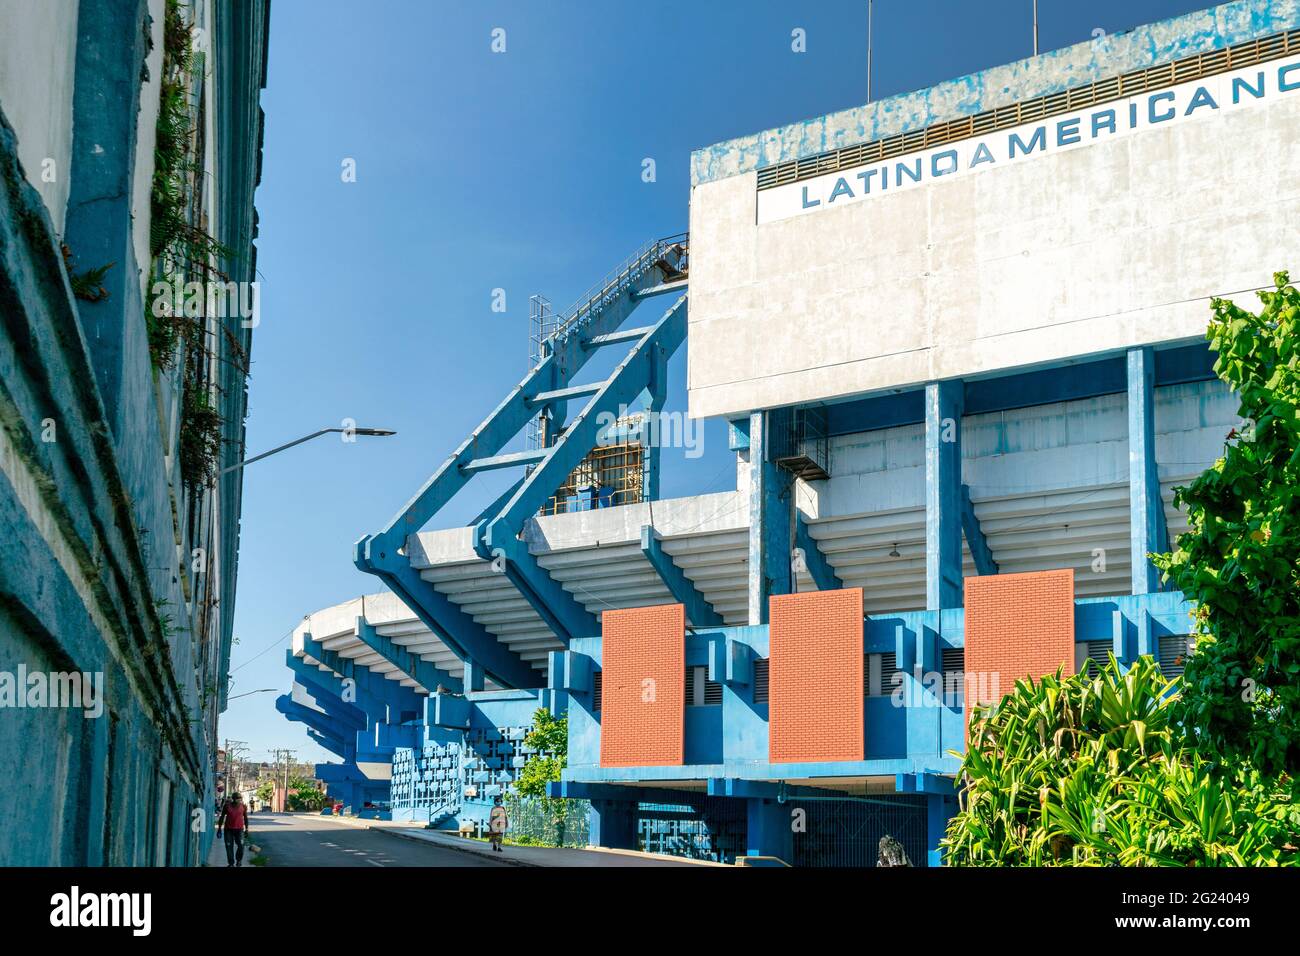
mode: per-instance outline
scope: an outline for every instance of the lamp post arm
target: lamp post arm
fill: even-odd
[[[241,461],[222,469],[218,476],[224,475],[232,471],[240,469],[247,465],[282,451],[329,433],[343,431],[343,428],[324,428],[295,440]]]

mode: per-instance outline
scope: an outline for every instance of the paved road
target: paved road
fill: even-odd
[[[334,821],[327,817],[307,817],[259,812],[251,816],[251,840],[260,847],[269,867],[311,867],[334,866],[376,867],[488,867],[507,865],[465,852],[421,843]]]

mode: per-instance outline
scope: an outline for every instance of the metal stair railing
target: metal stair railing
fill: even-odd
[[[589,317],[611,302],[664,257],[665,253],[675,246],[685,246],[688,234],[682,233],[677,235],[648,242],[579,297],[569,309],[561,313],[557,327],[547,340],[566,339],[586,325]]]

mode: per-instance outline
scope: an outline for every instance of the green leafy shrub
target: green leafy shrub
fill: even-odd
[[[1208,337],[1218,356],[1214,371],[1239,394],[1243,426],[1231,434],[1223,456],[1188,487],[1176,489],[1176,502],[1186,509],[1190,530],[1179,537],[1174,553],[1152,557],[1170,582],[1196,603],[1196,653],[1189,657],[1184,678],[1183,709],[1198,750],[1230,765],[1244,760],[1268,775],[1300,776],[1300,295],[1285,273],[1277,273],[1274,290],[1259,293],[1263,308],[1257,316],[1227,300],[1215,299]]]
[[[545,840],[535,835],[517,835],[514,840],[531,839],[538,845],[563,845],[570,826],[571,809],[565,799],[547,796],[547,783],[559,781],[567,762],[568,728],[567,715],[556,716],[544,707],[534,712],[533,729],[525,738],[525,744],[537,751],[528,757],[513,787],[518,797],[532,802],[541,810],[542,829],[549,837]],[[516,803],[514,817],[520,817],[524,805]]]
[[[992,708],[973,707],[968,746],[960,775],[965,784],[961,811],[951,820],[942,847],[949,865],[1130,866],[1297,865],[1300,861],[1300,813],[1286,785],[1271,784],[1246,765],[1228,772],[1185,745],[1178,722],[1177,680],[1166,680],[1150,656],[1123,670],[1112,657],[1097,675],[1050,676],[1017,681],[1014,691]]]
[[[324,791],[304,783],[295,787],[292,781],[286,797],[287,809],[291,812],[315,812],[321,810],[326,804],[328,797]]]
[[[556,717],[546,708],[540,708],[534,713],[533,729],[525,739],[525,744],[538,752],[529,756],[515,784],[515,789],[521,796],[538,797],[548,801],[546,790],[547,783],[560,780],[562,771],[567,763],[568,728],[567,715]]]

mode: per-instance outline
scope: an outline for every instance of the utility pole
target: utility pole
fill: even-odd
[[[238,789],[238,785],[242,780],[237,754],[247,752],[247,742],[227,738],[225,743],[226,757],[226,796],[230,797]]]
[[[296,753],[296,750],[286,749],[277,749],[273,751],[277,762],[278,763],[282,757],[284,762],[283,773],[283,786],[284,800],[281,810],[287,809],[287,798],[289,771],[289,764],[291,756]]]

